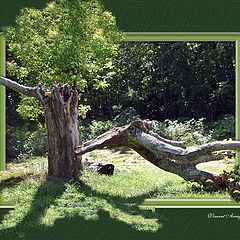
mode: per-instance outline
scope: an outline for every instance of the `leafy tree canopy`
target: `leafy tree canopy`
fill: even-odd
[[[29,86],[35,86],[40,82],[49,87],[55,83],[67,83],[71,84],[76,81],[80,90],[84,90],[88,81],[92,81],[96,88],[103,88],[107,86],[107,80],[114,74],[105,74],[113,71],[111,61],[112,57],[116,55],[119,44],[122,38],[121,33],[116,29],[115,19],[110,12],[104,10],[103,6],[97,0],[56,0],[49,3],[43,10],[31,9],[27,8],[22,10],[16,21],[16,26],[5,29],[5,33],[8,43],[8,48],[9,60],[7,64],[8,75],[15,77],[18,81]],[[25,99],[22,103],[25,104],[31,102]],[[21,108],[21,111],[25,108]]]

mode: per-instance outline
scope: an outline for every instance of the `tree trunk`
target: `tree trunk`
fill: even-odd
[[[78,174],[81,169],[81,156],[77,156],[74,151],[79,144],[78,120],[77,111],[78,104],[77,95],[77,91],[70,90],[69,85],[65,85],[61,86],[54,86],[52,90],[47,94],[43,97],[42,105],[44,106],[45,117],[48,133],[48,177],[69,178],[77,178]]]
[[[78,95],[76,90],[71,90],[68,84],[60,85],[55,85],[50,92],[41,85],[41,84],[34,88],[21,85],[16,82],[0,76],[0,84],[10,88],[24,95],[31,96],[36,98],[41,101],[45,114],[45,119],[47,127],[48,139],[48,177],[51,178],[67,178],[65,179],[77,178],[82,168],[81,161],[81,156],[75,153],[76,148],[81,144],[79,138],[77,109],[78,105]]]

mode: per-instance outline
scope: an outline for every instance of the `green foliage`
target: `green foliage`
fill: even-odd
[[[184,141],[189,146],[197,145],[206,143],[211,140],[211,135],[209,131],[207,131],[204,125],[204,118],[197,120],[193,119],[186,121],[180,122],[177,120],[173,121],[168,119],[163,122],[158,121],[154,121],[153,130],[162,136],[173,140]],[[115,118],[111,121],[107,120],[108,121],[99,121],[93,120],[90,125],[86,126],[83,130],[83,139],[86,140],[92,139],[103,133],[111,128],[115,126],[122,126],[131,122],[139,118],[133,108],[128,111],[123,111]]]
[[[86,127],[82,127],[82,132],[81,136],[83,140],[84,141],[92,139],[103,133],[113,127],[113,125],[110,120],[104,121],[98,121],[94,120]]]
[[[239,173],[230,172],[227,176],[227,184],[229,193],[233,200],[238,201],[236,202],[240,202],[240,177]]]
[[[123,107],[119,106],[114,106],[113,109],[114,114],[118,114],[117,115],[112,121],[108,120],[103,121],[99,120],[93,120],[89,125],[89,123],[84,125],[81,130],[81,136],[83,140],[84,141],[96,138],[99,135],[105,132],[114,127],[118,126],[122,126],[127,124],[137,119],[138,117],[135,110],[132,107],[127,110],[121,108]]]
[[[14,159],[21,158],[22,155],[26,153],[24,145],[25,144],[26,136],[26,132],[22,129],[17,128],[8,126],[7,125],[6,138],[7,143],[6,148],[6,155],[7,159]]]
[[[120,106],[113,106],[113,112],[118,115],[112,121],[114,126],[122,126],[131,123],[133,121],[138,119],[139,117],[139,116],[134,108],[131,107],[127,109],[124,109]]]
[[[64,0],[56,0],[48,4],[43,10],[31,9],[23,9],[21,13],[17,18],[17,27],[6,29],[6,35],[9,42],[9,50],[11,54],[17,58],[8,63],[10,65],[9,70],[16,71],[25,67],[25,71],[21,70],[25,78],[28,77],[29,81],[25,80],[25,82],[33,86],[40,82],[44,83],[49,88],[55,81],[73,84],[71,80],[76,80],[83,90],[86,84],[85,76],[100,77],[102,76],[96,76],[102,68],[107,68],[111,59],[116,53],[119,42],[121,39],[121,34],[117,31],[114,18],[110,12],[105,11],[99,2],[94,0],[89,1],[77,0],[68,1]]]
[[[142,118],[146,118],[159,120],[185,118],[194,118],[198,119],[204,117],[209,121],[214,121],[224,114],[234,114],[235,76],[235,42],[123,42],[117,56],[113,62],[116,73],[110,81],[111,88],[106,88],[102,91],[95,92],[90,85],[87,93],[82,94],[86,97],[86,102],[90,105],[92,109],[102,109],[98,112],[93,112],[97,118],[103,113],[107,117],[112,106],[121,104],[124,108],[133,107]],[[94,95],[94,99],[89,97]]]
[[[48,147],[47,140],[47,133],[46,128],[40,125],[39,124],[38,130],[33,132],[28,132],[27,134],[27,138],[24,145],[27,154],[33,156],[45,156],[47,152]]]
[[[8,42],[9,60],[7,65],[8,74],[15,77],[20,82],[30,86],[35,86],[41,82],[48,88],[57,82],[71,84],[76,81],[79,89],[83,91],[87,85],[88,81],[92,81],[97,88],[103,88],[107,87],[106,78],[111,78],[114,73],[112,70],[112,59],[117,53],[118,46],[123,37],[116,27],[115,19],[110,12],[104,10],[103,6],[96,0],[84,1],[86,0],[54,0],[47,4],[45,8],[41,10],[24,8],[16,20],[16,27],[10,27],[4,30]],[[33,105],[33,103],[26,100],[22,101],[23,106]],[[28,116],[28,108],[23,116]],[[20,110],[24,113],[24,106]],[[34,114],[29,117],[36,117]]]
[[[194,183],[192,184],[192,188],[194,191],[198,191],[201,189],[209,192],[213,192],[227,190],[230,195],[232,199],[238,202],[240,201],[240,174],[233,171],[227,171],[223,170],[223,172],[218,175],[217,175],[212,179],[202,179],[202,181],[200,184]]]
[[[43,114],[44,112],[39,102],[35,100],[35,99],[31,97],[23,96],[21,99],[20,103],[16,111],[20,114],[23,118],[24,119],[34,120],[38,118],[38,116]]]
[[[18,93],[14,91],[7,88],[6,89],[6,121],[7,125],[11,126],[15,126],[22,127],[26,122],[26,120],[16,111],[17,107],[19,104],[21,97]]]
[[[47,133],[45,128],[40,125],[39,126],[37,131],[30,132],[26,127],[20,128],[7,126],[6,138],[7,140],[7,147],[6,151],[7,159],[11,160],[12,159],[20,159],[24,157],[25,156],[42,156],[46,155],[47,151]]]
[[[189,146],[207,143],[211,140],[211,136],[206,130],[204,124],[204,118],[200,118],[202,119],[194,120],[196,119],[191,119],[186,121],[180,122],[178,120],[174,120],[174,121],[168,119],[163,122],[159,122],[155,121],[154,127],[154,131],[158,132],[161,135],[169,139],[181,141],[183,141]]]
[[[221,118],[221,119],[214,123],[212,133],[212,138],[216,140],[222,140],[232,138],[234,139],[235,137],[235,120],[234,116],[228,115],[226,115]]]
[[[83,119],[85,119],[88,111],[91,110],[91,107],[88,105],[79,104],[78,109],[78,116],[82,118]]]

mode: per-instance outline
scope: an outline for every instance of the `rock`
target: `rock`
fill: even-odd
[[[88,168],[90,165],[94,163],[95,162],[90,162],[88,158],[83,158],[81,162],[84,169]]]
[[[90,171],[95,172],[101,174],[109,175],[113,175],[114,171],[114,165],[109,163],[93,163],[89,165],[88,168]]]

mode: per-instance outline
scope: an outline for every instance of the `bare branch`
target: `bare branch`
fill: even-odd
[[[222,154],[218,155],[217,154],[218,151],[231,150],[240,151],[240,141],[228,141],[230,142],[224,141],[215,141],[217,142],[213,142],[201,145],[192,149],[189,149],[187,154],[187,158],[190,160],[195,162],[196,163],[200,163],[221,159],[221,155]]]
[[[7,78],[3,77],[0,76],[0,84],[11,89],[20,93],[21,94],[34,97],[39,98],[38,94],[36,92],[37,88],[27,87],[23,85],[21,85],[18,83]]]
[[[76,149],[76,153],[79,155],[82,155],[88,152],[98,149],[102,149],[106,147],[111,147],[124,146],[124,130],[126,130],[128,126],[124,126],[126,127],[122,127],[114,128],[99,136],[95,139],[84,143]]]
[[[167,139],[162,137],[158,134],[152,131],[149,131],[150,136],[151,135],[159,140],[172,145],[175,146],[179,147],[186,148],[185,143],[184,141],[176,141]]]

